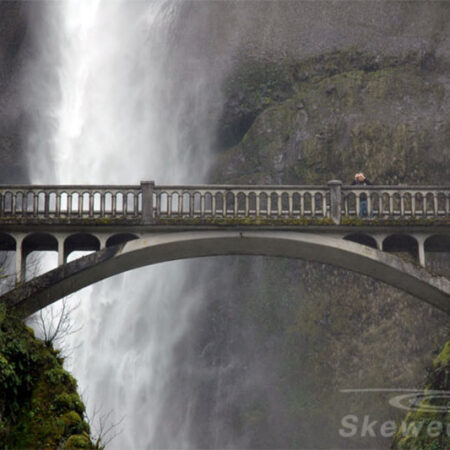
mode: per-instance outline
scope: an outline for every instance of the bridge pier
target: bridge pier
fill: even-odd
[[[16,234],[14,237],[16,242],[15,263],[15,279],[17,285],[25,280],[26,262],[26,257],[23,253],[22,245],[25,234]]]
[[[417,234],[413,237],[415,237],[418,244],[418,250],[419,264],[423,267],[427,266],[426,265],[425,246],[425,240],[426,240],[428,236],[420,234]]]
[[[106,248],[106,243],[109,237],[109,235],[105,235],[101,234],[96,236],[100,243],[100,250]]]
[[[375,233],[371,235],[375,240],[377,245],[377,249],[381,251],[383,250],[383,243],[384,239],[388,236],[385,234],[381,234]]]
[[[57,240],[58,242],[58,266],[61,266],[66,263],[67,259],[67,255],[65,253],[64,243],[65,241],[65,236],[63,237],[59,236]]]

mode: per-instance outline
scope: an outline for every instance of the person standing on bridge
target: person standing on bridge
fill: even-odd
[[[360,206],[359,215],[361,218],[366,217],[368,216],[367,203],[367,196],[364,192],[360,196]],[[368,179],[362,172],[359,172],[355,174],[353,182],[350,184],[355,185],[370,185],[372,184]]]

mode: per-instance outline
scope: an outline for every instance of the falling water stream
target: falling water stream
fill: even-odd
[[[186,6],[181,2],[162,0],[147,1],[71,0],[47,3],[40,30],[41,36],[40,60],[36,61],[32,74],[41,84],[35,88],[48,94],[35,93],[39,98],[33,131],[29,137],[34,150],[30,153],[31,183],[93,184],[121,183],[137,184],[142,180],[154,180],[158,183],[203,182],[207,168],[210,144],[211,102],[207,92],[218,91],[219,77],[215,77],[193,42],[178,42],[177,27],[181,20],[192,20],[190,26],[195,29],[195,17],[183,19]],[[111,424],[119,422],[123,432],[111,442],[110,448],[153,448],[157,445],[172,448],[188,448],[188,415],[174,426],[170,417],[161,417],[161,401],[169,388],[166,384],[171,369],[173,349],[189,328],[190,318],[198,306],[200,293],[187,288],[187,262],[174,262],[136,270],[85,289],[69,300],[81,303],[72,320],[83,330],[66,339],[66,345],[73,348],[69,362],[89,411],[99,408],[99,416],[112,412],[108,419]]]

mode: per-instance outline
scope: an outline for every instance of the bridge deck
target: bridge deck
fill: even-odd
[[[285,220],[299,221],[298,224],[341,223],[342,218],[349,220],[363,216],[375,220],[444,220],[450,217],[450,186],[343,186],[341,182],[334,180],[325,185],[317,186],[210,185],[174,186],[157,186],[152,182],[143,182],[139,185],[120,186],[108,185],[86,185],[0,186],[0,223],[16,224],[31,223],[70,223],[84,221],[91,224],[113,222],[143,223],[148,224],[156,222],[163,223],[198,219],[204,221],[226,221],[247,219],[252,221]]]
[[[0,251],[16,251],[15,268],[17,283],[25,280],[27,256],[32,252],[45,250],[58,252],[58,266],[65,266],[69,254],[74,251],[97,251],[133,240],[163,233],[195,231],[209,233],[215,231],[268,231],[308,233],[334,239],[351,241],[382,251],[410,252],[423,267],[427,250],[450,251],[450,186],[346,186],[336,179],[326,185],[314,186],[246,185],[156,185],[152,182],[143,182],[139,185],[18,185],[0,186]]]

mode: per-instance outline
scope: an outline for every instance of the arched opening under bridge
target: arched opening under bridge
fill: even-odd
[[[71,262],[40,276],[4,295],[2,299],[10,307],[16,310],[18,316],[25,317],[63,297],[89,285],[117,274],[140,267],[167,261],[206,256],[233,255],[256,255],[295,258],[333,265],[372,277],[407,292],[450,314],[450,282],[447,278],[433,276],[424,269],[394,256],[354,242],[308,233],[262,231],[258,232],[218,231],[205,231],[201,232],[155,233],[141,239],[133,240],[117,246],[109,247]]]

